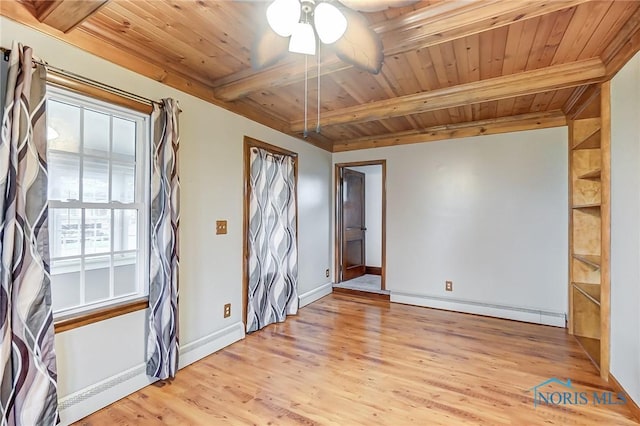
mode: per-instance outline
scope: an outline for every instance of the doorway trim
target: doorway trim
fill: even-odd
[[[386,198],[386,159],[342,163],[336,163],[334,166],[334,181],[335,185],[334,190],[334,221],[335,225],[334,254],[334,283],[339,283],[341,278],[340,271],[342,256],[342,209],[341,172],[343,168],[373,165],[381,165],[382,169],[382,209],[381,232],[382,236],[381,247],[381,289],[386,291],[386,207],[387,203]]]

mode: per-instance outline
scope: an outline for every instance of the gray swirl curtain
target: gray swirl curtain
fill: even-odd
[[[250,151],[250,180],[249,227],[248,231],[249,247],[247,325],[247,332],[256,331],[272,323],[284,321],[287,315],[296,314],[298,309],[297,282],[297,242],[296,191],[294,158],[289,155],[274,154],[260,148],[252,147]]]
[[[46,136],[46,71],[44,66],[32,64],[32,49],[14,43],[10,55],[0,145],[0,292],[0,406],[3,425],[55,425],[58,420],[56,358],[54,348],[54,335],[50,288],[49,265]]]
[[[178,311],[178,281],[179,259],[178,235],[179,225],[179,198],[178,155],[179,139],[178,116],[180,111],[177,101],[172,99],[163,99],[162,105],[154,105],[152,116],[153,131],[151,189],[150,235],[151,239],[150,253],[149,328],[147,348],[147,374],[158,379],[174,378],[178,367],[179,344]]]

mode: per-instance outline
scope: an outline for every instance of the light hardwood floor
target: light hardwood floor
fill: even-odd
[[[246,424],[269,425],[455,425],[466,424],[513,425],[636,425],[625,406],[583,405],[534,406],[533,394],[529,389],[550,378],[571,379],[574,392],[611,391],[574,339],[564,329],[402,305],[334,293],[305,308],[282,324],[272,325],[180,371],[173,382],[149,386],[79,422],[85,425],[114,425],[143,424],[191,425]],[[555,385],[545,391],[567,391]]]

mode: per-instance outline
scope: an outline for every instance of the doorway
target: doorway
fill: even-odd
[[[298,310],[297,284],[298,280],[297,201],[298,159],[297,153],[245,136],[244,141],[243,272],[243,320],[247,334],[256,331],[270,324],[284,321],[288,315],[296,314]]]
[[[335,164],[335,220],[335,265],[334,290],[348,290],[387,295],[385,275],[386,252],[386,159],[360,162]]]

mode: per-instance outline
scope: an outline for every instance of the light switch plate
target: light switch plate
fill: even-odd
[[[227,221],[225,220],[217,220],[216,223],[216,234],[219,235],[223,234],[227,234]]]

